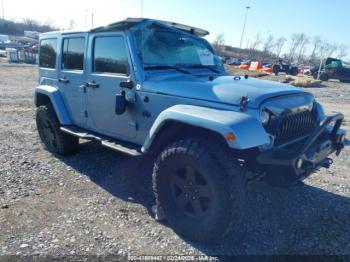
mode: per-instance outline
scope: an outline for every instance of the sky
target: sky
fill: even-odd
[[[205,29],[211,33],[207,40],[211,41],[220,33],[224,33],[226,45],[239,46],[242,32],[246,6],[250,6],[245,34],[242,46],[246,47],[248,42],[253,40],[259,31],[263,37],[270,33],[277,37],[284,37],[288,38],[294,33],[305,33],[310,37],[318,35],[322,38],[338,44],[350,45],[350,21],[348,17],[350,8],[350,0],[334,0],[330,1],[322,0],[231,0],[133,0],[87,0],[83,1],[65,0],[0,0],[4,2],[5,19],[13,19],[20,21],[24,18],[30,18],[45,22],[49,22],[60,28],[68,28],[71,20],[75,22],[77,28],[85,28],[87,18],[88,27],[91,27],[91,13],[94,12],[94,26],[99,26],[121,20],[127,17],[141,17],[141,2],[143,2],[143,17],[160,19],[187,24]]]

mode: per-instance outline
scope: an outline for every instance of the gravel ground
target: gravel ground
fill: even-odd
[[[213,246],[203,246],[185,240],[177,235],[164,223],[155,222],[151,209],[154,202],[151,187],[152,159],[144,158],[134,159],[98,146],[92,142],[82,143],[80,153],[74,156],[62,157],[53,155],[42,149],[36,129],[34,120],[35,110],[32,97],[37,77],[37,70],[34,66],[0,64],[0,246],[0,255],[37,255],[66,257],[73,255],[169,255],[273,255],[290,254],[335,255],[350,254],[350,183],[349,172],[350,166],[349,145],[329,170],[321,170],[300,184],[288,189],[273,188],[260,181],[249,187],[248,215],[244,224],[228,238]],[[325,105],[327,112],[342,111],[348,120],[350,116],[350,85],[336,82],[326,82],[319,88],[308,89]],[[345,129],[349,130],[349,124],[345,121]],[[281,80],[282,76],[272,80]]]

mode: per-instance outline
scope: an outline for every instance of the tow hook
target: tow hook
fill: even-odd
[[[328,169],[333,164],[333,160],[331,158],[327,158],[322,162],[321,166]]]

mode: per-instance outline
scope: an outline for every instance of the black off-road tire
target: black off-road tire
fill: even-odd
[[[280,71],[280,69],[278,65],[274,65],[272,68],[272,70],[276,77],[277,75],[278,77],[278,75]]]
[[[174,143],[164,149],[160,154],[154,166],[153,175],[153,189],[155,194],[157,207],[161,210],[171,227],[179,234],[189,239],[197,242],[210,243],[223,237],[233,230],[233,225],[239,225],[244,216],[246,197],[246,178],[244,169],[234,157],[232,153],[225,144],[217,143],[209,143],[205,140],[197,139],[186,139]],[[183,190],[177,198],[175,195],[179,188],[177,186],[173,187],[172,181],[179,179],[179,176],[185,166],[190,166],[195,169],[194,176],[198,187],[196,191],[196,187]],[[202,192],[195,196],[193,203],[185,205],[184,210],[177,205],[177,201],[181,202],[185,193],[190,191],[192,192]],[[211,197],[208,203],[205,197],[199,197],[204,192],[203,188],[208,188],[209,185],[210,190],[205,192],[205,196],[210,192]],[[200,210],[204,212],[199,216],[195,216],[195,207],[199,200]],[[185,168],[186,179],[188,175]],[[205,205],[207,209],[204,213]],[[193,214],[190,213],[192,208]],[[206,180],[206,184],[202,182]],[[190,192],[189,195],[193,196]]]
[[[328,74],[324,73],[321,73],[320,76],[319,80],[320,79],[322,81],[328,81],[329,79],[329,78]]]
[[[289,74],[293,76],[297,76],[298,74],[298,68],[296,67],[292,67],[290,70]]]
[[[38,107],[36,113],[36,123],[39,135],[42,142],[47,150],[51,152],[56,153],[63,155],[72,154],[77,152],[79,148],[79,138],[73,136],[65,133],[60,130],[60,124],[56,114],[51,104],[46,104]]]
[[[329,77],[327,73],[321,72],[319,76],[319,80],[324,81],[328,81],[329,79]],[[317,71],[313,73],[313,77],[316,81],[318,77],[318,71]]]

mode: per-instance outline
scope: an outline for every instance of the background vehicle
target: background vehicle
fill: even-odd
[[[310,75],[311,73],[312,68],[311,66],[303,65],[304,64],[298,66],[298,74],[306,75]]]
[[[291,65],[281,60],[280,59],[277,63],[273,64],[272,69],[273,73],[277,76],[278,74],[282,72],[288,74],[286,75],[291,75],[296,76],[298,73],[298,67],[294,66]]]
[[[342,82],[349,83],[350,81],[350,63],[345,62],[341,60],[332,58],[328,58],[326,61],[325,65],[321,70],[319,78],[323,81],[327,81],[330,79],[337,79],[341,81]],[[313,76],[316,80],[318,76],[318,68],[316,67],[313,71]]]
[[[227,59],[227,64],[229,65],[233,65],[238,66],[236,65],[241,65],[242,61],[241,59],[237,58],[232,58],[228,60]]]
[[[56,32],[40,35],[40,85],[35,89],[36,119],[39,135],[46,148],[52,152],[62,154],[75,153],[79,148],[79,138],[98,140],[102,146],[134,156],[146,154],[156,157],[153,172],[153,185],[158,213],[163,214],[175,231],[193,240],[204,242],[212,242],[224,236],[244,218],[247,181],[263,175],[273,184],[286,186],[308,176],[317,168],[331,166],[329,155],[335,152],[339,154],[343,147],[346,134],[340,128],[343,118],[342,113],[327,117],[312,95],[292,86],[245,77],[227,75],[221,61],[208,42],[201,37],[209,34],[205,30],[169,22],[145,19],[129,19],[85,32]]]

